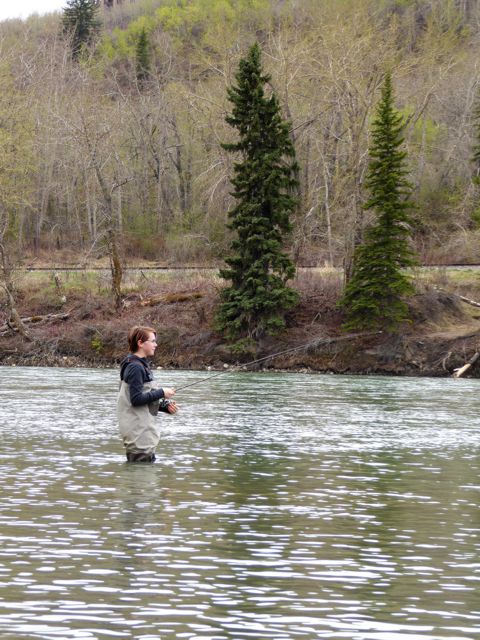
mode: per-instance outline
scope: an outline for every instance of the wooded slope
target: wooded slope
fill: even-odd
[[[472,0],[189,0],[140,0],[101,11],[103,30],[95,46],[77,62],[72,61],[68,42],[61,34],[61,14],[0,23],[0,207],[11,214],[10,236],[20,251],[45,257],[68,246],[85,258],[103,254],[106,240],[106,218],[113,213],[127,261],[133,257],[180,263],[220,261],[230,242],[225,224],[231,201],[232,160],[220,146],[234,135],[224,120],[228,107],[226,88],[233,83],[239,59],[256,39],[262,47],[264,65],[291,125],[300,168],[300,204],[295,216],[291,250],[297,264],[341,264],[365,225],[362,184],[368,160],[369,126],[385,69],[391,69],[399,108],[407,119],[406,142],[417,209],[414,236],[421,261],[479,261],[479,192],[472,180],[473,111],[480,79],[480,7]],[[138,40],[145,31],[148,43],[148,75],[140,80],[138,72]]]

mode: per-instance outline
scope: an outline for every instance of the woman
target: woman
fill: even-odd
[[[155,450],[159,440],[159,433],[155,418],[159,411],[175,414],[177,410],[176,402],[169,400],[175,393],[174,388],[159,388],[155,382],[147,358],[153,356],[157,347],[156,334],[155,330],[150,327],[135,326],[130,329],[128,336],[130,353],[121,363],[120,377],[121,379],[117,405],[120,432],[122,436],[128,462],[146,462],[150,463],[155,461]]]

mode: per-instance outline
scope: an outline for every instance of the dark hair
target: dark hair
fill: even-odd
[[[130,329],[128,336],[128,342],[131,353],[135,353],[139,348],[138,343],[139,341],[144,342],[149,339],[149,333],[153,333],[156,338],[156,331],[152,327],[142,326],[135,326]]]

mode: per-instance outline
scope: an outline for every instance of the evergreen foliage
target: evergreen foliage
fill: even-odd
[[[282,120],[279,103],[274,93],[268,96],[264,92],[270,77],[262,73],[260,47],[256,44],[251,47],[246,58],[241,59],[236,77],[237,85],[228,90],[228,97],[234,108],[226,120],[239,134],[239,142],[222,145],[227,151],[241,155],[241,161],[235,164],[232,182],[237,205],[229,212],[229,227],[237,232],[231,246],[234,255],[226,259],[227,268],[220,271],[220,276],[232,284],[222,291],[222,301],[217,314],[217,325],[231,339],[250,339],[257,340],[267,333],[273,333],[285,326],[284,315],[298,300],[297,293],[285,283],[294,276],[295,269],[291,260],[282,250],[284,235],[291,230],[290,217],[296,205],[292,192],[296,185],[295,173],[297,169],[294,147],[289,132],[289,124]]]
[[[136,73],[137,81],[140,87],[148,79],[150,72],[151,64],[150,59],[149,40],[145,28],[143,28],[140,33],[137,41],[136,50]]]
[[[413,207],[410,199],[411,187],[406,178],[407,172],[405,161],[406,153],[400,149],[403,142],[403,119],[394,108],[391,76],[387,73],[382,89],[381,97],[372,129],[372,144],[369,151],[370,159],[365,185],[370,195],[364,206],[377,214],[376,220],[366,232],[364,242],[356,251],[352,276],[347,285],[340,304],[345,307],[347,315],[346,329],[382,328],[392,330],[401,322],[408,318],[408,308],[403,297],[413,292],[413,285],[403,269],[414,264],[413,254],[409,244],[409,210]]]
[[[100,28],[100,23],[97,18],[98,6],[98,0],[66,0],[67,5],[63,10],[62,24],[63,26],[63,32],[72,38],[71,45],[73,59],[78,59],[81,53],[83,48],[89,46],[93,41]]]
[[[473,142],[472,156],[473,170],[472,181],[474,188],[475,205],[471,214],[472,221],[477,229],[480,225],[480,205],[479,201],[480,183],[480,94],[477,95],[472,114],[473,133],[474,143]]]
[[[473,125],[474,143],[473,148],[472,161],[474,164],[474,180],[476,184],[480,184],[480,94],[477,96],[472,115]]]

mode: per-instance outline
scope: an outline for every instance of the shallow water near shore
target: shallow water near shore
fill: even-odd
[[[5,639],[90,638],[284,640],[303,639],[400,640],[475,639],[480,637],[480,381],[232,372],[178,393],[179,415],[158,417],[162,436],[155,465],[126,465],[114,417],[118,372],[113,370],[0,367],[1,434],[0,497],[0,638]],[[158,371],[155,376],[166,385],[180,386],[207,377],[204,372]]]

